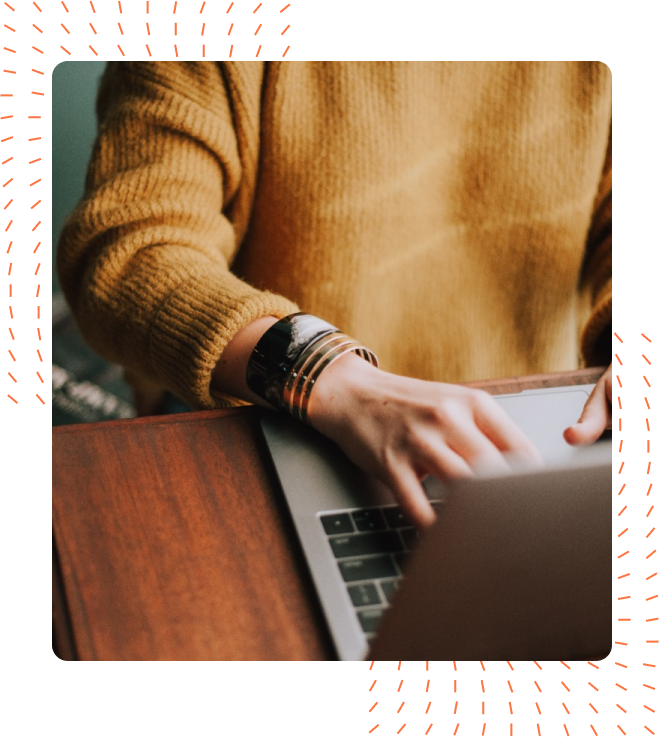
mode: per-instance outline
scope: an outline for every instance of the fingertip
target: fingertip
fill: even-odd
[[[435,512],[430,508],[429,512],[423,515],[423,518],[420,525],[421,529],[426,530],[430,528],[434,525],[437,520],[437,516]]]
[[[425,490],[415,471],[411,472],[405,479],[404,476],[407,472],[399,467],[398,475],[390,479],[389,484],[397,499],[402,512],[417,529],[424,530],[431,526],[436,520],[435,512],[427,498]]]
[[[595,441],[599,436],[599,432],[588,424],[584,423],[576,423],[578,424],[568,427],[564,432],[564,438],[568,444],[575,446],[586,445]]]
[[[415,507],[413,514],[410,515],[415,526],[420,530],[424,531],[431,527],[435,523],[437,518],[435,512],[430,504],[419,505]]]
[[[422,534],[427,533],[434,525],[436,520],[433,519],[432,521],[425,520],[422,522],[420,522],[415,525],[418,531]]]
[[[573,446],[579,446],[588,443],[588,437],[584,434],[581,425],[573,425],[566,429],[563,436],[567,443]]]

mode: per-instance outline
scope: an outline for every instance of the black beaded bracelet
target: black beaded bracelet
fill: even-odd
[[[267,331],[258,342],[248,361],[246,379],[248,387],[257,395],[278,409],[285,409],[282,399],[285,381],[302,352],[314,343],[327,335],[338,332],[336,327],[312,315],[304,313],[295,313],[280,320]]]

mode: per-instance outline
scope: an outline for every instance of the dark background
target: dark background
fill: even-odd
[[[52,146],[53,165],[52,178],[53,299],[53,396],[52,417],[53,425],[58,425],[130,417],[135,415],[130,389],[123,379],[121,368],[101,359],[84,342],[74,322],[58,283],[55,265],[56,248],[63,224],[82,196],[86,171],[96,132],[95,102],[99,81],[105,67],[105,62],[82,62],[68,61],[58,65],[53,71],[52,86],[53,91]]]

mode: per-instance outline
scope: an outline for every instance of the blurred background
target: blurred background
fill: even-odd
[[[52,189],[53,291],[53,400],[52,417],[53,425],[91,422],[135,416],[131,390],[124,380],[121,368],[105,361],[88,348],[76,327],[59,285],[55,267],[56,248],[64,222],[83,194],[86,170],[96,133],[95,104],[99,81],[105,67],[105,62],[84,62],[68,61],[58,65],[53,72]]]

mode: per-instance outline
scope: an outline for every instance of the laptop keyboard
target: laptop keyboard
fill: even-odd
[[[336,513],[321,514],[320,518],[342,577],[364,633],[370,639],[374,636],[384,610],[391,603],[410,553],[418,543],[418,533],[397,506],[383,506]],[[436,511],[440,502],[431,502]]]

